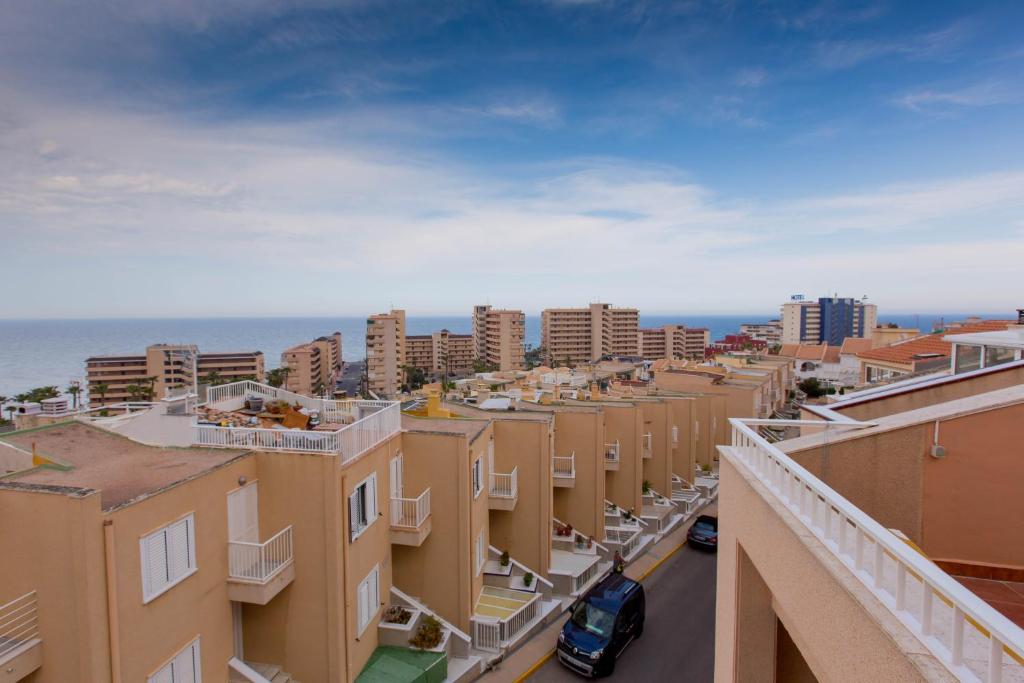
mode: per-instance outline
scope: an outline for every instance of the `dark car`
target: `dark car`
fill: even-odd
[[[557,650],[559,662],[580,674],[592,677],[606,676],[613,672],[616,660],[630,642],[642,635],[645,616],[645,599],[643,585],[617,573],[612,573],[596,585],[574,604],[570,616],[559,636]]]
[[[687,532],[687,540],[690,544],[713,550],[717,550],[718,533],[718,521],[716,517],[701,514]]]

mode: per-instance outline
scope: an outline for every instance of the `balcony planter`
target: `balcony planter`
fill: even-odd
[[[510,562],[510,555],[507,549],[501,553],[500,559],[500,563],[502,567],[507,567]]]
[[[409,641],[410,645],[422,650],[429,650],[437,647],[443,642],[444,636],[443,626],[436,618],[431,615],[425,615],[413,636]]]

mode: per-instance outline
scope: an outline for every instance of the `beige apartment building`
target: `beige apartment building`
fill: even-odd
[[[264,381],[264,360],[262,352],[238,352],[200,353],[195,345],[154,344],[148,347],[143,355],[113,355],[88,357],[85,362],[90,408],[133,400],[158,400],[166,396],[170,389],[191,388],[213,377],[219,381],[235,381],[242,378]]]
[[[722,363],[715,365],[686,361],[671,361],[663,359],[652,364],[653,383],[658,390],[688,393],[721,395],[727,397],[727,417],[742,417],[769,418],[785,404],[787,393],[793,386],[793,369],[791,361],[771,356],[734,356],[727,355],[715,357]]]
[[[765,340],[769,345],[782,344],[783,326],[781,319],[770,320],[766,323],[742,323],[739,328],[740,335],[747,335],[754,339]]]
[[[635,357],[640,355],[639,338],[639,314],[637,309],[625,308],[616,308],[604,303],[594,303],[585,308],[565,308],[545,309],[541,315],[542,332],[541,345],[545,350],[548,361],[552,366],[585,364],[599,360],[604,355],[626,356]]]
[[[706,328],[691,328],[684,325],[670,324],[655,328],[641,328],[638,333],[638,346],[641,356],[645,359],[654,360],[662,358],[677,359],[703,359],[705,355],[705,350],[710,344],[710,331]]]
[[[311,341],[288,348],[281,355],[281,367],[288,369],[284,386],[289,391],[308,396],[321,395],[328,391],[332,391],[342,366],[342,334],[335,331],[332,335],[319,337]]]
[[[404,372],[403,368],[406,364],[406,337],[405,310],[393,310],[389,313],[370,316],[367,320],[366,343],[367,384],[370,391],[381,397],[392,398],[398,395],[404,382]]]
[[[472,333],[475,351],[475,358],[498,371],[509,371],[523,369],[525,365],[525,314],[519,310],[494,309],[488,305],[479,305],[474,307]]]
[[[464,375],[472,373],[475,356],[474,339],[472,335],[450,333],[446,328],[428,335],[409,335],[405,336],[406,350],[406,366],[422,369],[428,376],[455,375]]]
[[[918,378],[868,390],[828,406],[805,406],[805,422],[731,420],[732,445],[721,447],[719,516],[732,522],[721,527],[718,557],[715,680],[761,681],[772,671],[776,680],[1024,681],[1024,544],[1020,495],[1021,461],[1012,455],[1024,412],[1024,385],[1020,384],[1021,360],[945,377]],[[761,433],[774,424],[782,428],[797,427],[804,435],[772,444]]]

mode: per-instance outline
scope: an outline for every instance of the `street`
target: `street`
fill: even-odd
[[[345,362],[341,376],[337,382],[337,388],[346,391],[349,398],[358,398],[360,381],[364,370],[365,361]]]
[[[713,680],[714,662],[714,639],[716,555],[685,546],[643,581],[646,594],[646,621],[643,637],[629,645],[618,660],[615,672],[609,680],[689,681],[700,683]],[[581,681],[581,677],[565,668],[552,657],[528,680],[539,683],[554,681]]]

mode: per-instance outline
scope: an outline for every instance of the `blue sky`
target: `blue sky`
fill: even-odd
[[[0,6],[0,230],[9,295],[0,299],[0,317],[58,317],[363,314],[398,305],[420,314],[461,313],[481,301],[528,310],[604,300],[654,313],[771,311],[792,293],[869,295],[884,311],[1007,310],[1021,304],[1019,283],[1024,261],[1024,3],[630,2],[611,0],[535,0],[484,2],[193,0],[171,3],[119,0],[95,3],[12,1]]]

